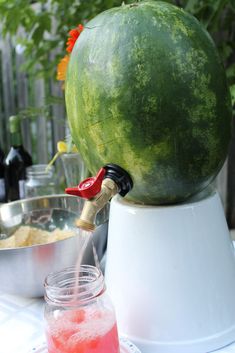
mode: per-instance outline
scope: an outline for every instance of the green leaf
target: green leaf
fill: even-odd
[[[235,11],[235,0],[230,0],[230,4]]]
[[[13,34],[17,31],[18,27],[17,21],[14,19],[16,19],[18,15],[18,11],[15,7],[15,9],[11,9],[6,15],[6,16],[5,20],[7,24],[8,23],[7,27],[7,31],[4,31],[5,33],[10,32],[8,33]]]
[[[50,96],[46,98],[46,101],[47,103],[52,105],[53,104],[64,104],[64,98],[62,97],[54,96]]]
[[[224,60],[225,60],[230,57],[230,56],[233,52],[234,51],[233,48],[230,43],[226,44],[226,42],[220,49],[221,56],[222,56]]]
[[[232,102],[232,106],[235,106],[235,84],[231,86],[230,85],[230,90]]]
[[[33,68],[35,64],[35,61],[31,59],[29,59],[25,61],[21,66],[21,70],[28,72],[30,72]]]
[[[39,44],[43,39],[44,32],[44,28],[43,27],[39,25],[39,26],[36,27],[32,34],[32,40],[33,40],[35,44]]]
[[[235,63],[232,64],[232,65],[227,68],[226,73],[228,79],[229,79],[233,78],[235,81]]]
[[[185,8],[186,11],[193,13],[195,12],[197,7],[198,7],[198,0],[188,0],[186,5]]]
[[[43,13],[40,17],[39,15],[38,22],[39,22],[41,27],[45,29],[43,30],[50,32],[51,28],[51,18],[49,13]]]

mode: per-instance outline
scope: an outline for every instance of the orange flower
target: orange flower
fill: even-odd
[[[69,61],[69,57],[67,54],[63,59],[62,58],[57,66],[57,80],[64,81],[66,77],[66,73],[67,67]]]
[[[84,28],[84,26],[80,24],[76,27],[76,28],[71,30],[69,33],[70,36],[67,41],[67,46],[66,51],[70,53],[71,53],[76,42],[76,41],[80,35]]]
[[[67,43],[67,46],[66,51],[70,53],[72,52],[74,46],[76,41],[80,35],[84,28],[84,26],[80,24],[77,27],[69,32],[70,37],[68,39],[66,45]],[[66,73],[67,67],[70,57],[69,55],[66,55],[63,59],[62,58],[57,66],[57,80],[61,81],[65,81],[66,77]]]

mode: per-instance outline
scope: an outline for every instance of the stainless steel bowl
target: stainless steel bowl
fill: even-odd
[[[81,244],[79,235],[52,243],[11,249],[0,249],[0,291],[30,297],[41,297],[44,293],[43,285],[44,280],[48,273],[60,270],[64,268],[75,264],[78,256]],[[1,206],[0,209],[0,232],[10,234],[16,230],[20,225],[33,225],[50,231],[58,227],[61,229],[74,229],[76,232],[75,221],[82,211],[84,200],[79,198],[67,195],[56,195],[39,197],[12,202]],[[108,204],[104,209],[99,212],[96,219],[97,227],[93,234],[93,238],[99,259],[101,259],[105,251],[106,245],[109,210]],[[90,243],[83,258],[83,263],[94,264],[94,258],[92,248]]]

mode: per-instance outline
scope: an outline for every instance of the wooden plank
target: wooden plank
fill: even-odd
[[[15,99],[14,78],[13,74],[12,55],[12,47],[10,37],[11,36],[7,35],[5,40],[2,42],[2,46],[1,50],[3,54],[2,57],[2,73],[3,95],[3,100],[4,114],[7,124],[9,116],[16,114]],[[9,140],[9,134],[6,134],[6,142],[9,148],[10,141]]]
[[[21,45],[17,45],[16,48],[16,74],[17,100],[18,105],[17,107],[17,111],[25,109],[29,106],[29,99],[28,95],[29,83],[28,76],[25,71],[24,73],[21,69],[21,67],[24,62],[24,56]],[[24,143],[24,145],[27,151],[31,154],[32,154],[32,146],[31,135],[30,120],[28,119],[24,119],[22,123],[22,131]]]
[[[48,144],[47,146],[48,129],[47,124],[45,116],[41,115],[37,117],[36,130],[36,152],[37,160],[36,162],[40,164],[48,163]],[[43,79],[36,79],[34,85],[34,93],[35,97],[34,101],[35,107],[42,107],[45,103],[45,83]]]
[[[52,131],[53,145],[53,149],[52,154],[55,154],[57,142],[61,140],[64,140],[65,136],[65,108],[64,104],[53,104],[52,107]],[[51,80],[50,85],[51,91],[51,95],[55,97],[65,98],[64,97],[64,93],[61,88],[61,84],[62,83]]]

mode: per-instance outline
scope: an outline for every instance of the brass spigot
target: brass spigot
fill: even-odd
[[[96,215],[114,195],[118,193],[118,188],[116,183],[111,179],[104,179],[102,183],[101,190],[96,196],[89,200],[86,200],[80,217],[76,223],[77,226],[81,228],[86,230],[93,231],[95,228],[95,223]]]
[[[77,220],[76,225],[81,228],[88,231],[94,231],[95,227],[95,221],[97,213],[99,212],[112,197],[118,193],[122,196],[125,196],[128,191],[130,191],[133,185],[132,180],[127,172],[120,167],[114,164],[110,164],[100,169],[96,177],[87,178],[83,181],[75,188],[67,188],[66,193],[82,197],[86,199],[80,218]]]

